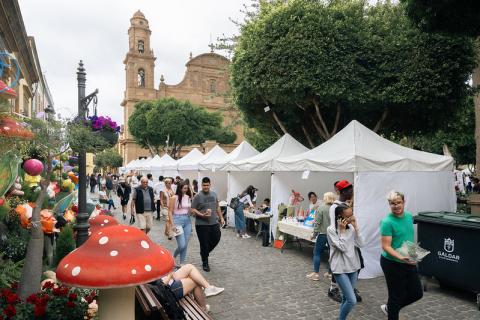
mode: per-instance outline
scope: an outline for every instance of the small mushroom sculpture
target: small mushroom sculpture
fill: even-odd
[[[111,226],[118,225],[118,221],[114,218],[110,216],[106,215],[98,215],[88,220],[90,226],[89,231],[89,235],[93,234],[101,229],[105,227]]]
[[[56,272],[57,278],[62,283],[76,287],[91,288],[96,288],[100,290],[98,303],[99,309],[99,319],[106,320],[130,320],[135,318],[135,286],[153,281],[172,271],[174,264],[174,260],[170,252],[151,241],[145,233],[136,228],[122,225],[105,227],[91,234],[88,240],[81,246],[62,259],[58,265]]]

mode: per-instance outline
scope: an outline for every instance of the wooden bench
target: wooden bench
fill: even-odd
[[[159,314],[162,320],[169,320],[168,316],[165,311],[163,307],[148,285],[141,285],[135,288],[135,295],[138,302],[143,312],[147,319],[151,319],[154,314]],[[213,320],[213,318],[200,307],[195,301],[192,296],[186,295],[180,301],[179,299],[179,304],[183,311],[187,320]]]

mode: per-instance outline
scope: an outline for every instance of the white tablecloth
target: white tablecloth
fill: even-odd
[[[270,219],[271,216],[267,214],[256,214],[251,212],[245,211],[244,210],[244,214],[245,218],[248,218],[256,220],[269,219]]]
[[[286,222],[284,221],[279,221],[277,225],[279,229],[282,233],[284,233],[298,237],[298,238],[312,242],[315,242],[315,239],[311,240],[311,236],[313,232],[313,228]]]

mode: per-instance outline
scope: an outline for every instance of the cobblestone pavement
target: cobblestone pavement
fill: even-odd
[[[296,245],[290,247],[282,253],[277,249],[261,246],[261,239],[245,239],[237,238],[232,228],[222,229],[221,241],[210,257],[211,273],[202,272],[210,283],[226,288],[222,294],[206,299],[211,306],[211,312],[214,319],[318,319],[325,320],[338,318],[339,304],[327,297],[328,280],[323,278],[320,282],[306,279],[305,275],[311,271],[312,247],[303,247],[301,251]],[[435,320],[448,319],[480,319],[480,315],[473,295],[440,288],[437,284],[431,283],[420,301],[402,310],[401,319]],[[358,286],[364,301],[357,304],[348,319],[387,319],[380,309],[380,305],[385,302],[387,295],[384,277],[359,281]],[[155,220],[153,228],[149,235],[157,243],[172,251],[176,248],[176,241],[167,239],[164,235],[164,222]],[[194,229],[189,246],[187,260],[201,269],[201,261],[199,253],[199,244]],[[124,222],[117,208],[116,218],[124,223],[128,223],[129,215]],[[326,271],[323,259],[320,274]]]

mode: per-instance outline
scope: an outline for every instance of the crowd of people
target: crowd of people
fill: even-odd
[[[176,238],[177,246],[173,254],[179,269],[164,278],[162,282],[170,287],[178,299],[191,291],[199,304],[208,310],[204,297],[221,293],[224,289],[210,285],[194,266],[187,263],[187,253],[188,245],[193,228],[192,217],[199,242],[203,271],[210,272],[209,255],[221,240],[221,227],[225,225],[225,220],[219,205],[219,200],[215,192],[210,190],[211,182],[207,176],[202,179],[200,189],[196,180],[166,177],[160,176],[157,182],[153,181],[151,173],[145,176],[136,175],[132,172],[124,176],[116,177],[112,175],[90,177],[91,192],[99,185],[99,197],[107,199],[109,208],[114,206],[111,196],[112,190],[119,197],[122,208],[123,219],[127,218],[128,209],[130,209],[130,224],[136,223],[139,228],[148,234],[152,227],[154,218],[165,220],[165,234],[168,239]],[[339,319],[345,319],[357,303],[363,301],[356,287],[359,272],[364,267],[361,250],[363,243],[359,224],[353,212],[353,185],[346,180],[336,181],[333,187],[334,192],[326,192],[320,201],[314,191],[308,193],[309,210],[314,216],[314,225],[312,237],[315,241],[313,253],[313,270],[305,276],[312,281],[321,281],[320,268],[322,252],[329,247],[328,274],[330,281],[328,296],[340,303]],[[391,210],[380,223],[382,254],[379,258],[388,289],[388,299],[380,308],[387,315],[389,320],[397,320],[402,308],[422,298],[423,293],[415,261],[401,255],[397,250],[406,241],[414,241],[413,215],[405,210],[405,198],[403,194],[393,190],[387,197]],[[237,196],[234,206],[235,229],[238,238],[250,238],[246,231],[244,209],[255,208],[258,189],[251,185]],[[258,209],[261,213],[270,211],[270,199],[265,199]],[[260,225],[261,229],[268,229],[268,225]]]

